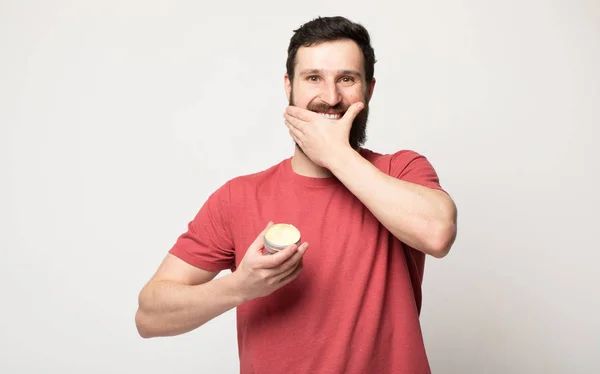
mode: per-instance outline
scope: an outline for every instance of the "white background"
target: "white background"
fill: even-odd
[[[239,370],[233,310],[195,331],[178,337],[143,340],[137,335],[134,322],[138,292],[210,193],[231,177],[261,170],[291,155],[294,149],[281,117],[286,105],[283,83],[287,45],[294,29],[318,15],[344,15],[368,27],[378,60],[374,74],[378,80],[371,106],[368,148],[386,153],[407,147],[428,156],[459,207],[459,235],[451,254],[442,260],[427,259],[422,324],[433,373],[600,373],[600,286],[598,227],[600,92],[600,3],[596,1],[491,1],[287,2],[273,1],[252,2],[144,1],[3,1],[0,5],[0,373],[234,373]]]

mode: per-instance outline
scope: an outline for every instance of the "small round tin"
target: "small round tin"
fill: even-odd
[[[267,254],[274,254],[293,244],[299,245],[301,240],[301,235],[299,230],[293,225],[285,223],[277,223],[268,228],[264,235],[264,244]]]

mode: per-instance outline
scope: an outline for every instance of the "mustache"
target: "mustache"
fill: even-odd
[[[349,107],[349,106],[342,103],[337,104],[334,106],[330,106],[326,104],[320,103],[315,103],[317,104],[313,104],[309,105],[307,109],[308,109],[315,112],[326,112],[333,111],[336,113],[345,113]]]

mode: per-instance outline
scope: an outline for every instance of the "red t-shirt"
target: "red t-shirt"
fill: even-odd
[[[188,231],[178,238],[170,253],[195,266],[211,271],[230,269],[234,272],[249,246],[269,221],[294,224],[301,232],[303,240],[311,244],[303,259],[303,270],[298,278],[270,295],[244,303],[237,308],[237,322],[240,368],[242,374],[261,373],[287,374],[312,373],[376,374],[399,373],[421,374],[430,372],[419,321],[421,302],[421,287],[425,255],[397,240],[344,185],[335,178],[311,178],[295,174],[289,158],[266,170],[230,180],[211,195],[188,227]],[[362,148],[361,154],[383,172],[396,178],[441,190],[436,172],[426,158],[412,151],[402,151],[389,155],[382,155]]]

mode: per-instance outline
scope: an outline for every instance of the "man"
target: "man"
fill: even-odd
[[[170,251],[154,276],[140,293],[136,323],[141,337],[170,336],[190,331],[233,308],[237,308],[238,343],[241,373],[430,373],[420,327],[421,287],[425,256],[445,257],[456,236],[456,208],[451,198],[440,187],[436,173],[426,158],[410,150],[384,155],[363,148],[370,99],[376,85],[373,77],[375,58],[369,35],[362,26],[341,17],[313,19],[296,30],[289,45],[285,89],[290,105],[284,112],[284,121],[296,145],[294,155],[266,170],[230,180],[211,195]],[[301,231],[303,241],[272,255],[263,255],[263,235],[272,222],[291,223]],[[216,274],[230,268],[232,273],[216,279]]]

